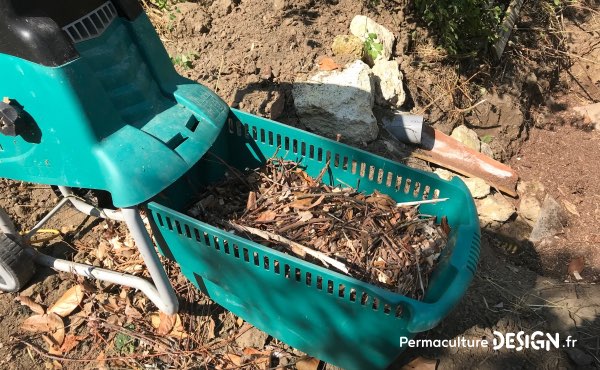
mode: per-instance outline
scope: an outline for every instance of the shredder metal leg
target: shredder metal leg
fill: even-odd
[[[152,283],[144,278],[92,266],[56,258],[43,254],[32,248],[28,248],[36,263],[53,268],[60,271],[67,272],[116,284],[124,285],[140,290],[163,312],[170,315],[178,312],[178,300],[161,263],[148,233],[145,227],[137,207],[124,208],[120,210],[103,209],[95,207],[76,197],[69,188],[60,187],[60,191],[65,197],[41,220],[23,238],[28,240],[53,216],[69,201],[82,213],[98,217],[124,221],[129,229],[142,256],[152,279]],[[5,213],[0,213],[0,227],[5,233],[17,236],[12,221]]]

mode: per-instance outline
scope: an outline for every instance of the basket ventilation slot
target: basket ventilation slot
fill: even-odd
[[[467,262],[467,268],[474,274],[475,274],[479,257],[480,249],[480,236],[481,235],[477,234],[473,237],[469,256],[469,258]]]
[[[91,39],[101,35],[117,16],[117,11],[112,3],[108,1],[88,14],[77,20],[63,27],[64,30],[73,42],[79,42]]]
[[[365,162],[361,162],[338,153],[333,152],[297,139],[288,137],[271,131],[241,123],[241,122],[230,118],[228,122],[229,133],[239,136],[245,135],[246,138],[268,145],[281,148],[288,152],[291,152],[321,163],[328,163],[335,168],[355,174],[358,172],[359,176],[364,179],[389,188],[393,188],[397,192],[402,192],[417,199],[438,199],[440,196],[440,190],[429,185],[407,178],[397,175],[393,172],[371,165]],[[250,131],[253,135],[247,135]]]
[[[238,259],[242,259],[251,266],[280,275],[282,262],[265,255],[261,255],[260,251],[252,250],[251,246],[241,248],[220,236],[212,235],[182,221],[178,220],[173,220],[168,216],[163,216],[157,212],[156,218],[160,226],[198,243],[204,247],[216,252],[224,253]],[[300,283],[310,288],[315,288],[339,299],[346,299],[351,302],[358,302],[361,306],[368,307],[375,311],[380,311],[387,315],[401,316],[403,309],[401,305],[393,305],[383,302],[380,298],[371,296],[366,292],[360,292],[356,289],[312,273],[304,270],[289,263],[283,263],[283,276],[287,279]]]

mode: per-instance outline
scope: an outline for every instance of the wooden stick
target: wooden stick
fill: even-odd
[[[450,198],[437,198],[439,199],[434,199],[418,201],[414,201],[397,203],[396,205],[397,207],[410,206],[416,206],[422,204],[428,204],[442,202],[447,200]]]
[[[260,237],[267,240],[276,241],[291,249],[295,253],[303,257],[307,254],[318,259],[328,267],[330,265],[347,274],[349,273],[348,268],[342,263],[320,252],[314,250],[276,234],[251,227],[239,225],[232,222],[223,221],[223,223],[237,230],[237,231],[246,232]]]

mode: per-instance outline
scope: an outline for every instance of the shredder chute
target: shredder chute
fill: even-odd
[[[57,269],[142,290],[162,312],[176,313],[179,305],[139,211],[146,210],[157,246],[164,255],[176,261],[191,282],[218,303],[273,336],[312,355],[347,369],[385,368],[401,351],[400,336],[411,337],[436,325],[460,301],[475,271],[479,253],[479,228],[474,203],[463,183],[457,179],[449,182],[355,148],[228,107],[214,92],[177,74],[154,29],[136,0],[0,0],[0,106],[0,177],[56,186],[64,197],[27,235],[20,235],[5,211],[0,212],[0,290],[17,292],[33,274],[33,262]],[[193,200],[198,189],[223,177],[227,167],[211,158],[211,154],[240,169],[258,167],[274,155],[301,162],[309,175],[317,177],[327,162],[332,164],[321,180],[332,185],[351,184],[361,191],[386,193],[398,201],[421,199],[432,195],[449,198],[445,203],[423,205],[423,212],[447,217],[453,231],[423,301],[416,301],[292,257],[188,217],[181,213]],[[126,222],[153,281],[47,256],[27,246],[28,240],[67,202],[85,214]],[[93,205],[81,197],[82,189],[94,191],[100,201]],[[354,290],[368,299],[357,302],[342,293]],[[311,285],[309,274],[337,290]],[[283,275],[275,265],[297,272]]]

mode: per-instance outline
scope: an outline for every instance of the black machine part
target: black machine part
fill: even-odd
[[[0,133],[7,136],[17,136],[15,124],[19,116],[19,113],[17,109],[9,104],[0,101]]]
[[[31,61],[45,66],[56,67],[76,59],[79,55],[73,43],[62,28],[90,13],[107,2],[106,0],[0,0],[0,54],[7,54]],[[144,11],[137,0],[110,0],[117,10],[119,16],[132,21]]]
[[[0,231],[0,290],[7,292],[15,292],[21,290],[24,286],[32,277],[35,271],[35,265],[31,257],[20,244],[11,239],[5,234]]]

